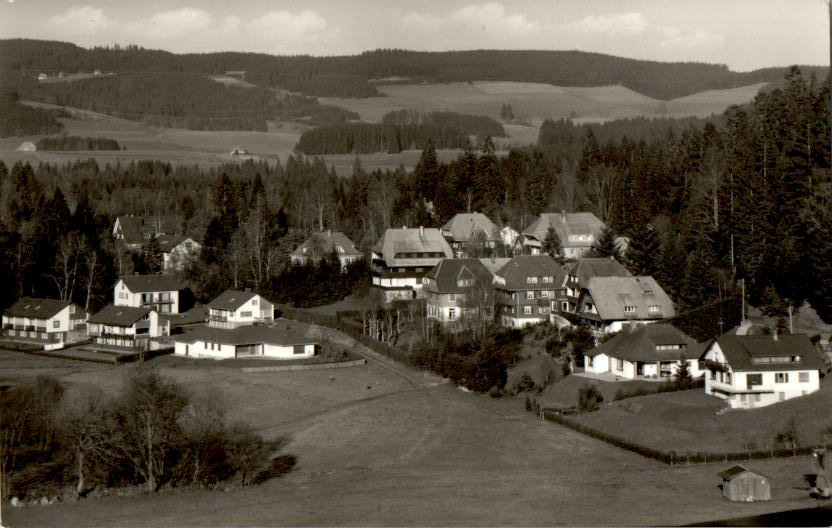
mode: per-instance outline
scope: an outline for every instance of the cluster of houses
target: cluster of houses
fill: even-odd
[[[586,257],[604,226],[592,213],[544,213],[521,234],[508,228],[500,229],[482,213],[457,214],[440,229],[426,227],[387,229],[371,250],[372,283],[386,302],[423,298],[427,320],[452,330],[462,328],[467,321],[497,320],[503,327],[516,328],[547,322],[562,327],[587,324],[599,345],[585,354],[584,367],[587,373],[618,379],[662,379],[674,376],[684,361],[693,378],[705,377],[705,392],[724,399],[734,408],[752,408],[818,391],[822,360],[807,336],[722,336],[709,343],[699,343],[665,321],[675,316],[673,302],[652,276],[634,276],[615,259]],[[154,236],[162,252],[164,274],[122,276],[114,288],[113,303],[92,316],[71,302],[23,297],[2,315],[4,337],[40,343],[50,350],[84,340],[97,350],[116,351],[152,350],[173,345],[175,355],[217,359],[246,357],[299,358],[315,356],[317,343],[306,336],[300,325],[274,318],[274,305],[255,292],[228,290],[204,306],[192,306],[190,293],[173,274],[197,257],[201,244],[183,235],[177,218],[118,216],[111,234],[129,250],[139,251]],[[342,232],[325,231],[312,234],[289,256],[294,264],[315,263],[335,252],[342,267],[365,257]],[[558,233],[566,263],[560,264],[542,250],[549,229]]]

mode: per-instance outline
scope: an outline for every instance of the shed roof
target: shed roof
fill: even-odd
[[[168,274],[155,274],[151,275],[126,275],[121,278],[128,290],[134,293],[149,292],[156,292],[177,291],[185,289],[185,285],[174,275]]]
[[[306,336],[307,326],[295,321],[276,320],[272,323],[261,325],[248,325],[230,329],[201,326],[174,337],[175,342],[192,343],[198,341],[211,341],[234,346],[258,344],[265,344],[285,346],[295,345],[316,344],[316,339]]]
[[[485,236],[487,240],[497,240],[499,235],[497,226],[483,213],[476,212],[474,213],[461,213],[457,214],[442,227],[442,231],[445,236],[456,242],[465,242],[471,239],[474,233],[478,232],[482,232]]]
[[[586,284],[581,284],[582,288],[589,292],[601,320],[610,321],[632,319],[636,320],[659,319],[665,319],[675,316],[675,311],[672,301],[652,276],[614,276],[610,277],[596,276],[589,279]],[[659,311],[649,311],[649,306],[659,306]],[[625,313],[625,306],[634,307],[634,311]]]
[[[373,253],[380,254],[387,267],[404,266],[434,266],[443,258],[453,258],[453,252],[450,246],[441,233],[439,229],[433,228],[421,228],[413,228],[387,229],[380,240],[373,246]],[[443,255],[438,257],[402,256],[408,254],[424,254],[433,253]]]
[[[556,263],[549,255],[522,255],[513,257],[496,273],[504,283],[501,288],[510,291],[549,289],[560,288],[566,272],[564,268]],[[527,277],[542,277],[544,276],[552,276],[554,281],[550,284],[545,284],[540,281],[532,284],[527,282]]]
[[[635,329],[620,333],[602,344],[586,352],[591,358],[601,354],[633,362],[638,361],[677,361],[682,357],[689,360],[699,358],[704,348],[704,344],[699,344],[692,338],[670,324],[657,323],[638,325]],[[682,350],[657,350],[657,346],[665,345],[682,345]]]
[[[106,324],[117,326],[131,326],[144,317],[153,310],[149,308],[141,307],[137,307],[117,306],[110,304],[89,318],[89,323]]]
[[[754,469],[748,468],[742,465],[735,465],[730,468],[723,471],[718,474],[724,480],[729,481],[744,473],[751,473],[759,475],[770,479],[767,475]]]
[[[604,227],[604,223],[592,213],[588,212],[568,213],[563,212],[559,213],[543,213],[528,227],[523,231],[523,235],[535,239],[541,243],[545,240],[549,227],[554,227],[560,239],[561,247],[588,247],[592,246],[592,241],[570,241],[570,236],[583,235],[597,235]]]
[[[773,371],[796,370],[810,370],[821,369],[824,365],[823,360],[811,342],[808,336],[801,334],[781,335],[775,340],[773,336],[755,335],[722,335],[715,340],[733,371]],[[771,362],[770,358],[790,358],[789,362]],[[800,357],[799,361],[790,361],[795,357]]]
[[[53,299],[26,297],[21,297],[2,314],[6,316],[17,317],[24,317],[36,319],[49,319],[71,304],[72,302]]]

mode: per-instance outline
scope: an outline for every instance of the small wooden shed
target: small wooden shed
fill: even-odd
[[[723,496],[729,500],[749,502],[754,501],[764,501],[771,500],[771,479],[767,476],[757,471],[741,465],[736,465],[718,474],[723,479]]]

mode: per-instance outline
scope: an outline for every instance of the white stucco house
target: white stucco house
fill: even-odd
[[[180,314],[180,293],[185,289],[185,285],[174,275],[162,274],[154,275],[129,275],[121,277],[114,288],[114,305],[119,306],[151,308],[161,314]]]
[[[807,335],[779,335],[770,336],[762,335],[726,335],[713,340],[705,349],[700,359],[705,372],[705,393],[723,399],[733,408],[752,408],[765,406],[813,393],[819,389],[820,370],[823,366],[823,360]]]
[[[136,307],[109,305],[90,317],[87,326],[87,333],[93,341],[92,348],[108,350],[154,350],[161,347],[159,342],[153,339],[170,335],[170,324],[168,320],[159,316],[155,310],[147,307]]]
[[[69,301],[27,297],[22,297],[3,313],[2,318],[3,335],[13,340],[41,344],[47,350],[63,348],[66,344],[81,340],[85,335],[86,325],[88,314],[76,304]]]
[[[704,345],[699,344],[692,338],[669,324],[638,325],[632,329],[625,330],[602,344],[586,352],[584,359],[585,371],[598,374],[609,373],[622,380],[647,379],[663,379],[672,378],[677,374],[682,361],[686,362],[688,370],[693,378],[700,378],[704,373],[699,367],[699,359]]]
[[[274,320],[274,305],[258,294],[251,292],[245,292],[234,290],[226,290],[208,304],[209,310],[209,326],[228,329],[246,325],[251,325],[257,322],[266,322]]]
[[[277,320],[270,323],[226,328],[203,326],[174,337],[175,346],[174,351],[175,355],[197,358],[222,359],[248,358],[257,357],[279,359],[293,359],[313,357],[316,353],[316,340],[306,337],[303,324],[293,321]]]

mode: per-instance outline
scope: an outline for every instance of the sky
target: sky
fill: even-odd
[[[794,64],[828,65],[830,60],[829,0],[409,0],[129,0],[0,0],[0,38],[30,38],[68,41],[84,47],[131,44],[176,52],[250,51],[280,54],[345,55],[381,48],[393,48],[429,51],[476,49],[528,49],[592,51],[633,58],[663,61],[692,61],[724,64],[737,71]]]

